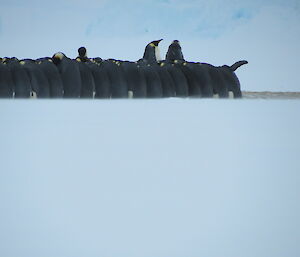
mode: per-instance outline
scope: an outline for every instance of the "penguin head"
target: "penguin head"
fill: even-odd
[[[86,57],[87,57],[87,51],[85,47],[80,47],[78,50],[79,57],[83,58]]]
[[[176,44],[180,45],[180,44],[179,40],[173,40],[172,44]]]
[[[62,59],[66,57],[62,52],[57,52],[59,53],[55,53],[52,58],[53,63],[57,65],[58,64],[62,61]]]
[[[149,43],[150,46],[154,47],[158,47],[159,43],[164,39],[159,39],[161,40],[156,40]]]

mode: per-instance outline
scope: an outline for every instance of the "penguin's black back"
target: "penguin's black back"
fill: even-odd
[[[219,98],[227,98],[229,97],[229,93],[228,86],[222,73],[222,70],[210,64],[204,63],[200,64],[203,65],[207,70],[210,77],[213,91],[213,94],[218,94],[219,96]]]
[[[233,93],[234,98],[240,98],[242,97],[242,93],[240,87],[240,83],[236,75],[229,66],[225,65],[218,68],[220,69],[220,70],[223,76],[223,77],[228,89],[228,91]]]
[[[188,83],[182,71],[173,64],[168,63],[166,62],[165,64],[167,69],[169,72],[173,80],[175,85],[176,97],[188,97],[189,93]]]
[[[140,63],[141,70],[142,70],[146,80],[147,86],[147,98],[159,98],[163,96],[162,86],[161,82],[160,77],[156,69],[157,64],[151,65],[152,64]]]
[[[114,98],[127,98],[128,96],[128,88],[126,79],[122,70],[120,66],[116,61],[110,60],[106,60],[102,62],[102,67],[106,70],[110,81],[111,97]]]
[[[29,98],[31,94],[31,87],[30,78],[28,73],[24,67],[24,66],[20,64],[18,60],[13,58],[14,59],[7,60],[7,64],[10,69],[14,84],[14,97],[17,98]]]
[[[175,97],[176,93],[175,86],[175,84],[172,77],[169,72],[166,68],[164,64],[161,64],[155,68],[159,75],[161,81],[162,87],[162,91],[163,97]]]
[[[57,58],[57,54],[55,54],[52,59],[55,64],[56,64],[61,76],[63,84],[64,90],[64,98],[79,98],[81,95],[81,77],[79,67],[77,62],[63,55],[62,58]]]
[[[12,98],[14,93],[14,85],[12,75],[8,65],[0,62],[0,98]]]
[[[37,63],[40,68],[44,73],[47,78],[49,83],[50,95],[51,98],[62,98],[63,96],[63,83],[61,77],[57,68],[53,63],[51,59],[52,58],[41,58],[37,60]]]
[[[199,63],[187,62],[186,61],[186,66],[191,70],[192,70],[195,76],[196,76],[197,82],[200,87],[202,97],[212,97],[213,95],[213,88],[211,78],[208,69],[210,68],[203,65]]]
[[[81,77],[81,93],[80,97],[83,98],[93,98],[94,96],[95,87],[94,78],[92,72],[87,64],[86,65],[87,61],[83,62],[79,59],[75,59],[77,60],[80,73]]]
[[[38,64],[33,60],[29,59],[25,59],[27,60],[23,60],[19,63],[23,64],[29,75],[31,83],[31,90],[36,93],[37,98],[49,98],[50,96],[50,87],[49,82],[45,74]]]
[[[133,98],[146,98],[147,96],[147,84],[146,79],[143,73],[143,72],[137,63],[125,61],[121,63],[124,72],[128,85],[128,90],[132,92],[133,94]]]
[[[174,65],[174,66],[181,70],[183,74],[184,74],[187,81],[188,87],[189,96],[192,97],[202,97],[202,92],[200,82],[197,77],[194,71],[188,67],[188,66],[186,62],[179,62]]]
[[[95,95],[94,97],[99,99],[104,98],[110,98],[111,96],[110,82],[107,70],[104,67],[101,63],[87,62],[86,64],[92,72],[93,77],[94,79],[95,91]]]

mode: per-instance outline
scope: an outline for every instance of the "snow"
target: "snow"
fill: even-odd
[[[299,100],[220,100],[163,99],[153,100],[0,100],[0,168],[0,256],[45,257],[91,256],[112,257],[165,257],[169,256],[254,257],[300,257],[299,185],[300,179],[300,139]]]

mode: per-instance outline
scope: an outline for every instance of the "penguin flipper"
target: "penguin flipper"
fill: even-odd
[[[244,60],[240,61],[239,61],[235,63],[231,66],[229,67],[232,71],[236,71],[239,67],[245,64],[248,64],[248,61]]]

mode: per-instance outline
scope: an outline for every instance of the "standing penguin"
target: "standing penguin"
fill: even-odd
[[[31,94],[31,87],[30,78],[28,73],[24,67],[24,66],[20,64],[19,60],[17,58],[13,57],[14,58],[6,58],[5,62],[8,66],[11,72],[14,84],[14,97],[17,98],[29,98]]]
[[[240,87],[240,83],[235,73],[236,70],[241,66],[248,63],[247,61],[243,60],[244,61],[239,61],[232,65],[233,66],[224,65],[218,68],[220,69],[228,89],[228,91],[233,93],[234,98],[240,98],[242,97],[242,93]]]
[[[120,63],[123,69],[128,85],[128,92],[131,92],[133,98],[146,98],[147,96],[147,84],[146,79],[140,67],[137,63],[133,62],[125,61]]]
[[[53,98],[62,98],[63,96],[63,83],[61,77],[57,68],[55,64],[53,64],[52,59],[49,57],[43,57],[45,58],[40,58],[36,60],[37,63],[40,68],[44,73],[48,80],[50,89],[50,97]]]
[[[50,96],[50,87],[49,82],[45,74],[40,67],[34,60],[30,59],[24,59],[20,61],[20,64],[24,66],[28,73],[30,78],[31,84],[31,92],[35,94],[37,98],[49,98]]]
[[[201,63],[201,66],[205,67],[205,68],[208,73],[211,80],[212,90],[213,88],[213,94],[217,94],[219,97],[220,98],[228,98],[229,96],[229,91],[228,86],[222,73],[222,70],[218,67],[214,66],[210,64],[205,63]]]
[[[111,96],[110,81],[107,70],[104,68],[102,63],[93,60],[90,62],[86,62],[86,64],[92,72],[92,73],[94,80],[95,90],[95,94],[94,98],[99,98],[97,99],[104,98],[110,98]]]
[[[83,98],[93,98],[94,96],[95,87],[94,78],[91,70],[87,64],[87,60],[84,62],[80,61],[83,60],[79,57],[77,57],[76,60],[78,63],[78,65],[81,77],[81,93],[80,97]]]
[[[144,61],[145,60],[150,64],[155,64],[159,61],[161,60],[159,46],[158,48],[159,43],[164,39],[160,39],[160,40],[153,41],[148,44],[145,48],[144,54],[143,57]]]
[[[188,67],[188,63],[183,61],[175,60],[174,63],[175,63],[174,66],[181,70],[184,75],[186,78],[188,84],[188,88],[189,96],[192,97],[202,97],[202,93],[201,86],[197,77],[197,76],[193,70]]]
[[[188,97],[189,95],[189,88],[187,80],[183,72],[177,67],[176,67],[174,63],[168,63],[167,61],[163,61],[160,65],[167,69],[173,80],[175,87],[175,93],[176,97]]]
[[[12,98],[13,96],[14,87],[12,75],[10,70],[6,63],[4,63],[0,62],[0,98]]]
[[[202,63],[189,62],[185,62],[187,67],[192,71],[196,77],[198,85],[200,86],[201,92],[201,96],[206,98],[213,97],[213,88],[211,79],[210,75],[208,71],[208,67],[205,65],[200,64]]]
[[[64,97],[67,98],[79,98],[81,94],[81,77],[79,68],[77,62],[65,56],[66,55],[60,52],[59,52],[55,54],[54,54],[52,58],[53,62],[57,67],[61,75],[62,80],[64,88]]]
[[[102,68],[107,72],[109,79],[110,83],[111,97],[114,98],[128,98],[128,88],[126,79],[124,74],[123,71],[120,66],[120,62],[117,61],[112,59],[110,59],[102,62],[101,67]]]
[[[172,63],[176,60],[180,61],[184,61],[184,59],[181,48],[180,43],[178,40],[174,40],[169,47],[166,56],[166,61],[170,63]]]

